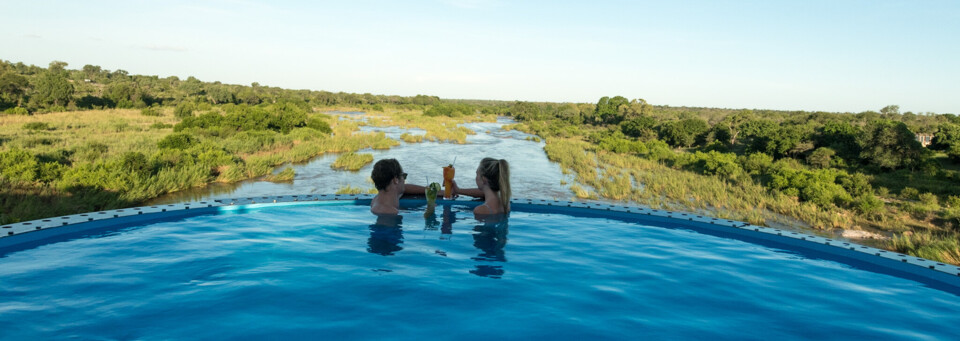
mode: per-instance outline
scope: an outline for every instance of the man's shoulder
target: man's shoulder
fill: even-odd
[[[399,214],[399,210],[397,208],[375,207],[371,207],[371,213],[378,215],[394,215]]]

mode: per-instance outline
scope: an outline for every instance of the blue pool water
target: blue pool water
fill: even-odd
[[[515,211],[507,221],[477,221],[467,206],[440,206],[430,218],[424,218],[423,207],[402,211],[402,219],[375,219],[364,205],[331,206],[282,206],[198,216],[112,231],[0,254],[0,339],[233,339],[237,338],[390,339],[766,339],[950,339],[960,334],[960,301],[957,296],[906,279],[863,270],[829,260],[682,229],[656,227],[615,220]]]

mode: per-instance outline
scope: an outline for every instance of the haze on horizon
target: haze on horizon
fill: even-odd
[[[67,62],[72,70],[90,64],[137,74],[188,77],[234,84],[257,83],[285,88],[399,95],[425,94],[451,98],[595,103],[599,97],[619,95],[643,99],[658,105],[852,112],[875,110],[894,103],[904,111],[960,114],[960,64],[955,61],[960,51],[960,1],[682,1],[665,3],[650,1],[605,1],[598,3],[531,1],[440,0],[411,2],[371,1],[342,2],[217,0],[211,1],[103,1],[83,2],[61,1],[6,1],[0,14],[0,59],[44,66],[55,59]]]

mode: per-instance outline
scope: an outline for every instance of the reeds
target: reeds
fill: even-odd
[[[294,179],[296,174],[293,168],[288,167],[280,172],[275,174],[271,174],[265,177],[264,180],[274,182],[292,182]]]
[[[378,192],[374,189],[364,189],[360,187],[356,187],[349,185],[341,186],[334,194],[341,194],[354,195],[364,193],[371,194],[375,194]]]
[[[342,154],[331,164],[331,168],[352,171],[357,171],[367,164],[372,163],[374,155],[366,153],[360,153],[348,152]]]

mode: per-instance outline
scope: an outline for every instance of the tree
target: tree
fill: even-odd
[[[836,151],[839,156],[848,159],[854,159],[859,157],[860,149],[856,139],[861,133],[861,129],[847,122],[834,120],[826,122],[823,126],[818,128],[814,138],[817,146],[824,147],[828,147]]]
[[[96,80],[102,70],[100,66],[97,66],[88,64],[83,66],[82,71],[83,71],[86,78],[87,79],[92,80]]]
[[[204,92],[203,83],[197,79],[191,76],[186,81],[180,82],[179,87],[180,90],[185,92],[187,96],[191,96],[202,95]]]
[[[193,117],[193,112],[196,108],[194,104],[189,102],[181,102],[175,107],[174,111],[174,115],[176,118],[183,119],[190,117]]]
[[[827,168],[830,166],[832,158],[835,154],[834,150],[827,147],[820,147],[813,151],[807,158],[807,162],[811,165],[818,168]]]
[[[600,122],[593,122],[598,123],[618,124],[624,117],[620,109],[621,105],[628,105],[629,101],[625,98],[621,96],[616,96],[612,98],[604,96],[597,103],[594,113],[596,118]]]
[[[233,103],[235,101],[234,94],[224,85],[217,85],[209,88],[207,94],[213,104]]]
[[[949,123],[944,123],[939,126],[930,146],[931,149],[945,151],[952,160],[956,162],[960,162],[960,125]]]
[[[743,128],[744,124],[752,119],[754,115],[752,110],[748,110],[744,109],[737,112],[724,118],[718,125],[726,127],[729,133],[729,141],[730,145],[734,145]]]
[[[22,105],[22,99],[29,84],[26,78],[12,71],[8,71],[0,75],[0,99],[12,102],[16,100],[16,106],[19,107]]]
[[[915,138],[914,134],[910,131],[904,123],[887,120],[877,120],[870,123],[856,139],[861,150],[860,157],[868,163],[884,169],[896,169],[919,166],[925,155],[925,149]]]
[[[543,114],[540,106],[530,102],[517,101],[510,107],[509,111],[512,116],[518,120],[524,121],[535,120],[543,120]],[[441,108],[445,105],[439,104],[433,106],[424,113],[427,116],[431,116],[435,108]],[[451,116],[450,114],[445,116]]]
[[[706,121],[699,119],[685,119],[679,121],[667,122],[661,125],[660,130],[660,136],[669,144],[676,147],[690,147],[696,142],[698,137],[709,130],[709,126]]]
[[[107,90],[104,95],[104,98],[108,99],[114,103],[117,108],[132,108],[134,102],[139,99],[134,83],[127,81],[117,81],[110,84],[107,88]]]
[[[931,142],[930,148],[936,150],[947,150],[952,146],[960,143],[960,125],[949,123],[945,123],[940,125]]]
[[[892,118],[892,116],[895,116],[900,114],[898,105],[888,105],[880,110],[881,115],[888,119]]]
[[[49,64],[48,71],[59,72],[65,72],[66,70],[65,69],[67,65],[68,67],[68,63],[61,61],[53,61]]]
[[[54,61],[50,63],[50,67],[38,80],[36,86],[37,96],[39,101],[44,104],[52,104],[55,106],[65,106],[70,100],[74,92],[74,87],[68,80],[67,73],[64,69],[67,63]]]
[[[625,135],[636,138],[639,138],[643,140],[649,140],[651,137],[656,139],[656,133],[653,129],[656,123],[654,119],[648,116],[641,116],[621,122],[620,126],[621,130]]]

